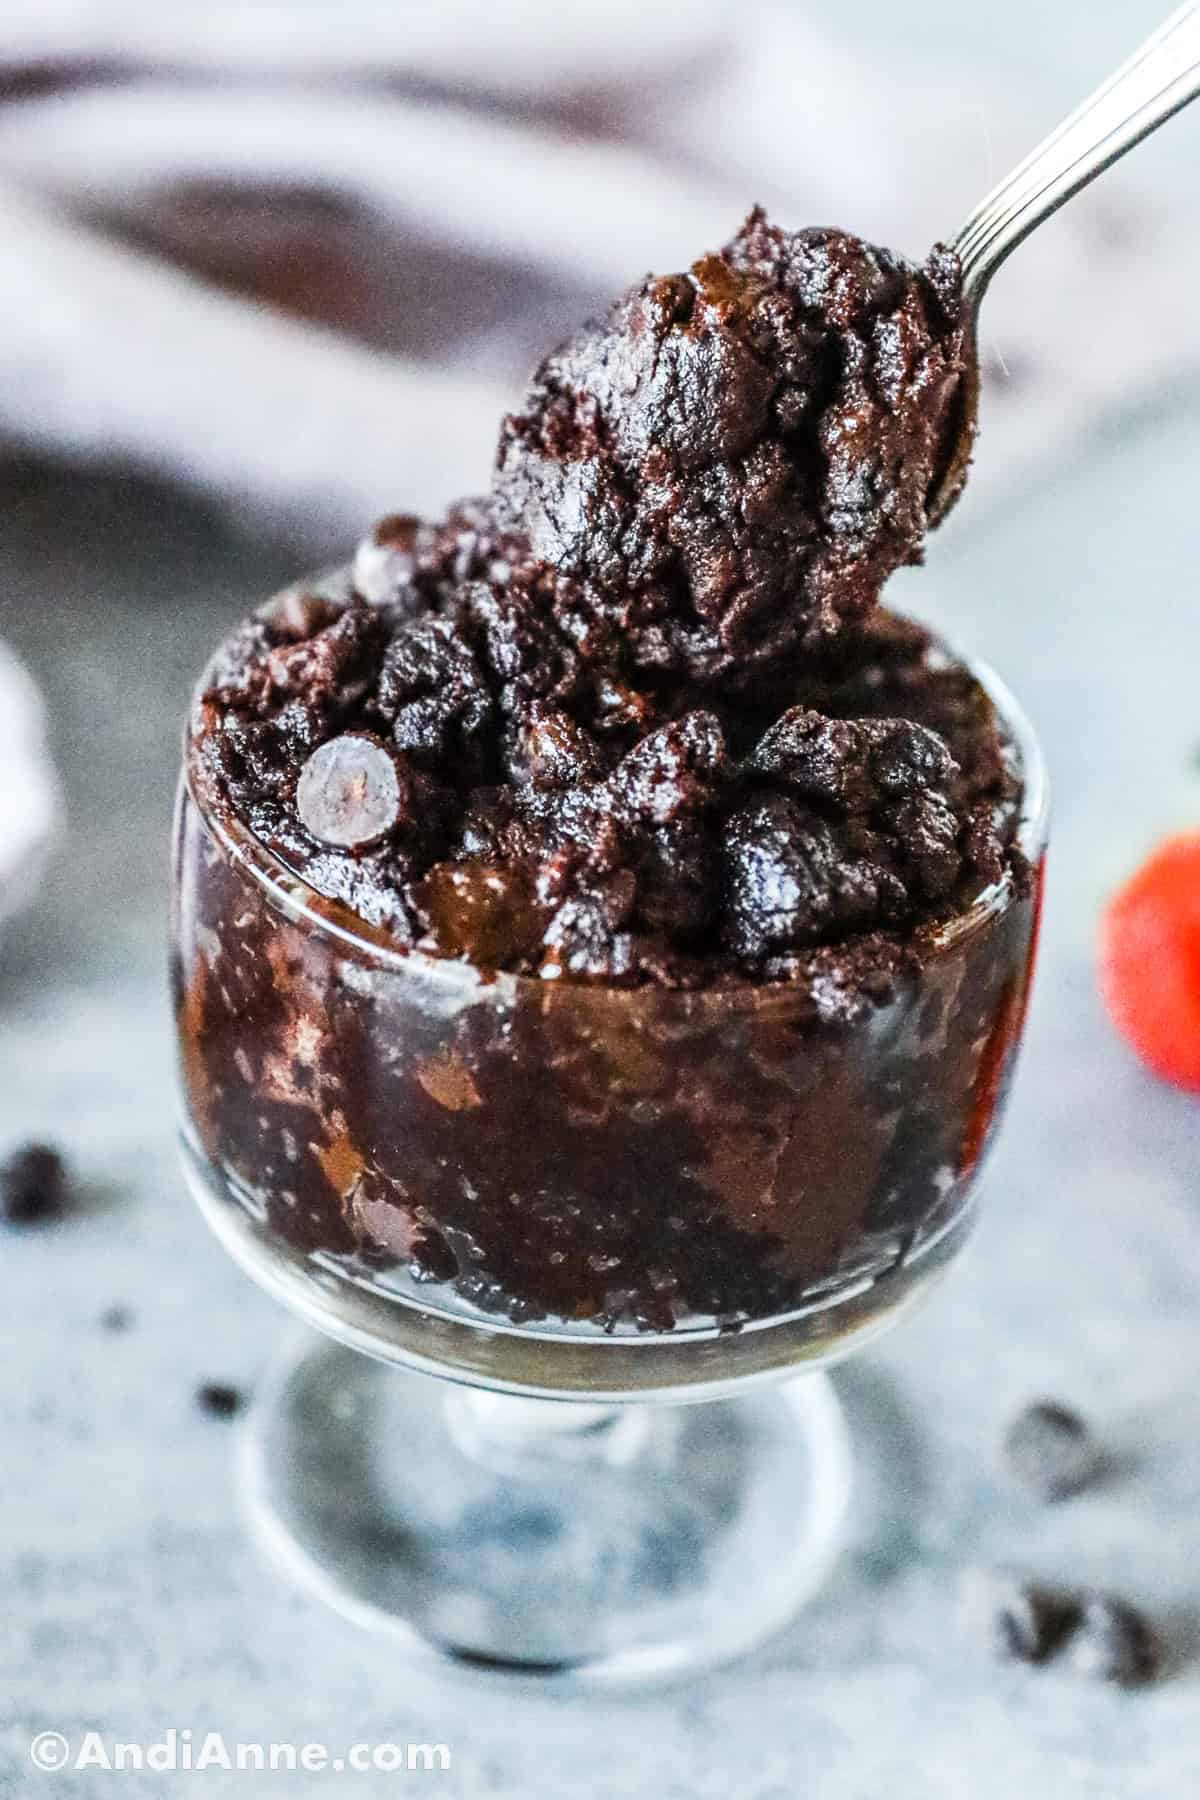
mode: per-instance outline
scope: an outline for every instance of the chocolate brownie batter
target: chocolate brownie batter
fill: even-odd
[[[693,986],[803,976],[814,949],[871,933],[905,934],[1001,875],[1015,786],[981,696],[961,670],[931,666],[920,632],[870,617],[884,577],[920,552],[925,503],[964,356],[956,261],[938,249],[921,270],[837,231],[780,232],[756,210],[723,254],[704,257],[686,274],[646,280],[544,362],[521,412],[503,422],[492,498],[457,507],[441,525],[386,519],[358,557],[354,587],[339,604],[294,591],[245,628],[219,658],[197,722],[216,783],[257,835],[318,889],[410,945],[546,978]]]
[[[578,614],[619,633],[634,666],[697,680],[756,681],[762,668],[797,648],[812,650],[867,616],[887,575],[919,555],[927,494],[941,463],[964,359],[959,269],[954,253],[938,248],[920,269],[837,230],[782,232],[756,209],[722,254],[703,257],[687,273],[647,279],[543,362],[522,410],[503,425],[495,486],[502,518],[528,538],[534,557],[582,583]]]
[[[309,882],[403,944],[546,978],[701,987],[734,980],[810,979],[815,949],[877,934],[899,946],[917,923],[950,914],[1007,868],[1016,787],[989,703],[964,669],[932,653],[924,631],[882,613],[820,659],[810,657],[750,697],[681,683],[635,690],[618,685],[611,665],[579,666],[531,589],[540,578],[527,567],[503,581],[450,589],[449,611],[408,614],[417,577],[392,604],[326,603],[307,595],[301,618],[293,595],[242,630],[225,649],[196,714],[201,755],[219,790],[256,835]]]
[[[177,993],[190,1116],[203,1153],[293,1246],[454,1285],[488,1310],[666,1326],[690,1314],[759,1317],[870,1277],[902,1291],[912,1250],[956,1226],[1010,1066],[1028,979],[1035,900],[1016,840],[1022,773],[985,690],[925,632],[876,606],[885,576],[917,556],[964,354],[956,261],[939,250],[919,269],[836,231],[780,232],[756,211],[726,250],[675,276],[646,280],[544,362],[521,411],[503,423],[492,494],[430,523],[399,514],[381,522],[346,575],[281,594],[235,632],[214,658],[193,709],[178,853]],[[246,830],[349,926],[339,945],[288,917],[231,843]],[[986,890],[999,898],[983,924],[949,947],[942,930]],[[370,949],[433,953],[379,965]]]

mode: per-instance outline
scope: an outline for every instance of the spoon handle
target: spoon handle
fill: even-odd
[[[962,262],[965,293],[977,303],[998,265],[1042,221],[1110,165],[1200,93],[1200,0],[1188,0],[1108,79],[991,192],[971,214],[953,241]]]

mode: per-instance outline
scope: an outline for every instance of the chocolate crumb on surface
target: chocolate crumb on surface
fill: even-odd
[[[114,1334],[120,1334],[129,1330],[133,1324],[134,1316],[131,1308],[122,1304],[115,1304],[106,1308],[100,1317],[101,1329]]]
[[[220,1383],[204,1383],[196,1390],[196,1401],[201,1410],[214,1417],[226,1419],[233,1417],[243,1409],[245,1402],[244,1393],[234,1385]]]
[[[965,1583],[966,1612],[972,1636],[983,1640],[998,1659],[1041,1666],[1050,1664],[1070,1674],[1130,1687],[1149,1683],[1161,1670],[1164,1659],[1161,1639],[1139,1609],[1126,1601],[1092,1590],[1056,1585],[1005,1570],[972,1569]]]
[[[1092,1679],[1111,1682],[1124,1686],[1138,1686],[1152,1681],[1161,1670],[1164,1654],[1159,1637],[1142,1613],[1130,1603],[1110,1596],[1096,1594],[1085,1596],[1077,1619],[1063,1646],[1062,1661],[1074,1673]]]
[[[1102,1462],[1100,1449],[1084,1419],[1074,1410],[1056,1401],[1045,1401],[1029,1404],[1011,1423],[1004,1437],[1004,1456],[1007,1467],[1016,1481],[1036,1498],[1049,1502],[1067,1498],[1087,1486],[1097,1476]]]
[[[1079,1602],[1071,1592],[1009,1571],[971,1570],[966,1585],[967,1610],[972,1632],[981,1635],[995,1656],[1003,1660],[1040,1664],[1049,1660],[1062,1645],[1079,1620]]]
[[[9,1224],[24,1225],[52,1221],[69,1210],[71,1201],[69,1177],[63,1156],[55,1147],[44,1143],[32,1142],[15,1149],[0,1165],[0,1216]]]

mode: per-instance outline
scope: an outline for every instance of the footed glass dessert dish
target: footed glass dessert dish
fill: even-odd
[[[969,666],[995,707],[1023,793],[1012,869],[947,923],[923,926],[884,996],[824,1013],[808,987],[768,981],[689,990],[540,980],[403,948],[302,881],[223,804],[189,739],[177,821],[173,968],[183,1076],[185,1169],[208,1223],[245,1270],[327,1338],[289,1358],[259,1394],[246,1434],[245,1481],[256,1525],[294,1573],[344,1613],[468,1664],[599,1681],[666,1675],[729,1658],[781,1625],[820,1581],[836,1553],[851,1473],[845,1427],[824,1369],[890,1327],[948,1266],[970,1233],[975,1187],[1018,1050],[1034,951],[1046,830],[1046,783],[1036,739],[1010,695],[984,667]]]

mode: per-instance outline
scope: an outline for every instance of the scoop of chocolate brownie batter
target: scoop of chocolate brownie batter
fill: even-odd
[[[581,584],[569,606],[615,629],[636,668],[709,682],[749,684],[763,667],[796,650],[811,650],[864,618],[893,569],[920,556],[927,493],[939,467],[964,359],[959,268],[952,252],[938,247],[920,268],[838,230],[781,231],[756,209],[724,251],[701,259],[686,273],[646,279],[542,362],[522,410],[504,422],[493,487],[502,524],[526,536],[533,556]]]
[[[1016,864],[1012,844],[1019,786],[984,691],[922,632],[875,608],[882,580],[920,550],[926,499],[963,360],[957,262],[936,250],[921,269],[837,231],[780,232],[755,211],[728,248],[679,275],[646,281],[542,364],[523,412],[504,422],[492,498],[457,504],[440,523],[388,517],[361,547],[351,575],[317,591],[293,588],[236,632],[215,659],[194,722],[201,779],[312,886],[402,943],[549,979],[702,987],[740,980],[792,980],[859,994],[896,966],[919,926],[950,914]]]

